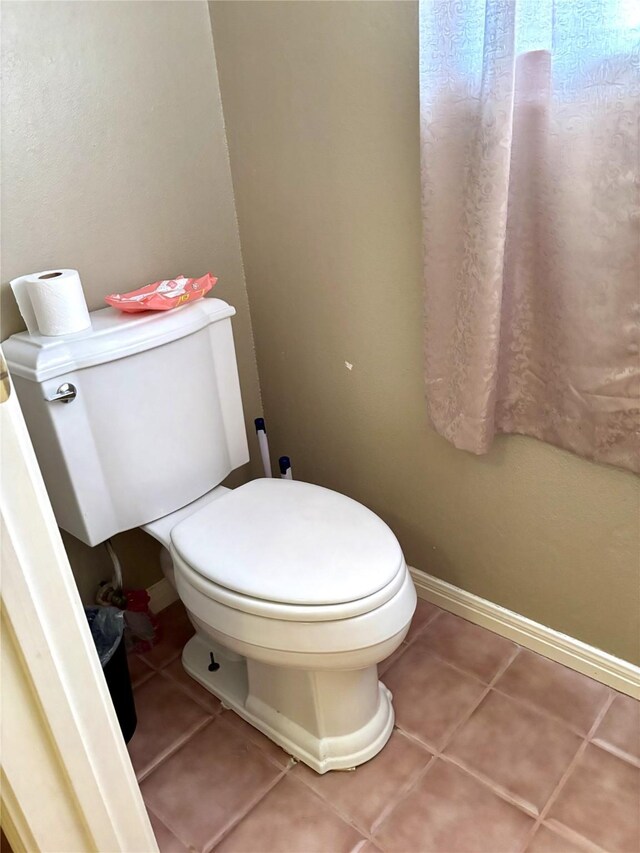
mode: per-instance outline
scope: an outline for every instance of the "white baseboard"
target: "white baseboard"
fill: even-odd
[[[178,600],[178,595],[176,591],[166,578],[163,578],[146,589],[150,597],[149,606],[152,612],[156,614]]]
[[[473,623],[486,628],[550,659],[571,668],[634,698],[640,698],[640,668],[601,650],[463,590],[414,568],[410,568],[418,596]]]

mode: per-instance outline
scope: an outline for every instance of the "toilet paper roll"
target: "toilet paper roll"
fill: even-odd
[[[30,296],[28,291],[26,277],[20,277],[10,281],[10,285],[12,289],[21,315],[27,327],[28,332],[33,335],[38,333],[38,326]]]
[[[30,334],[40,333],[45,336],[57,336],[73,334],[84,330],[92,326],[82,287],[81,281],[77,270],[61,269],[29,274],[10,281],[20,311]]]

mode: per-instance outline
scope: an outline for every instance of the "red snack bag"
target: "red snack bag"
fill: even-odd
[[[124,294],[112,294],[105,297],[105,301],[110,305],[126,313],[132,313],[150,310],[168,310],[196,299],[201,298],[216,284],[217,278],[208,273],[199,279],[190,279],[182,275],[170,280],[159,281]]]

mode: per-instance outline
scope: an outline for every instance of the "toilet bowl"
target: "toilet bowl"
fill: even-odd
[[[377,664],[397,649],[407,632],[416,604],[415,590],[395,536],[381,520],[362,505],[328,489],[297,481],[264,479],[251,482],[230,492],[219,487],[182,510],[144,527],[165,545],[163,567],[185,606],[196,632],[183,651],[183,664],[187,672],[228,706],[294,756],[319,772],[354,767],[372,757],[384,746],[392,731],[394,719],[390,693],[377,679]]]

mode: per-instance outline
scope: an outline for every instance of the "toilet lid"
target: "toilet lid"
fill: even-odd
[[[179,556],[199,574],[219,585],[247,596],[287,604],[328,605],[355,601],[375,593],[390,583],[405,564],[398,541],[385,523],[368,509],[355,501],[331,490],[299,481],[260,478],[238,488],[208,505],[177,525],[171,532],[172,543]]]

